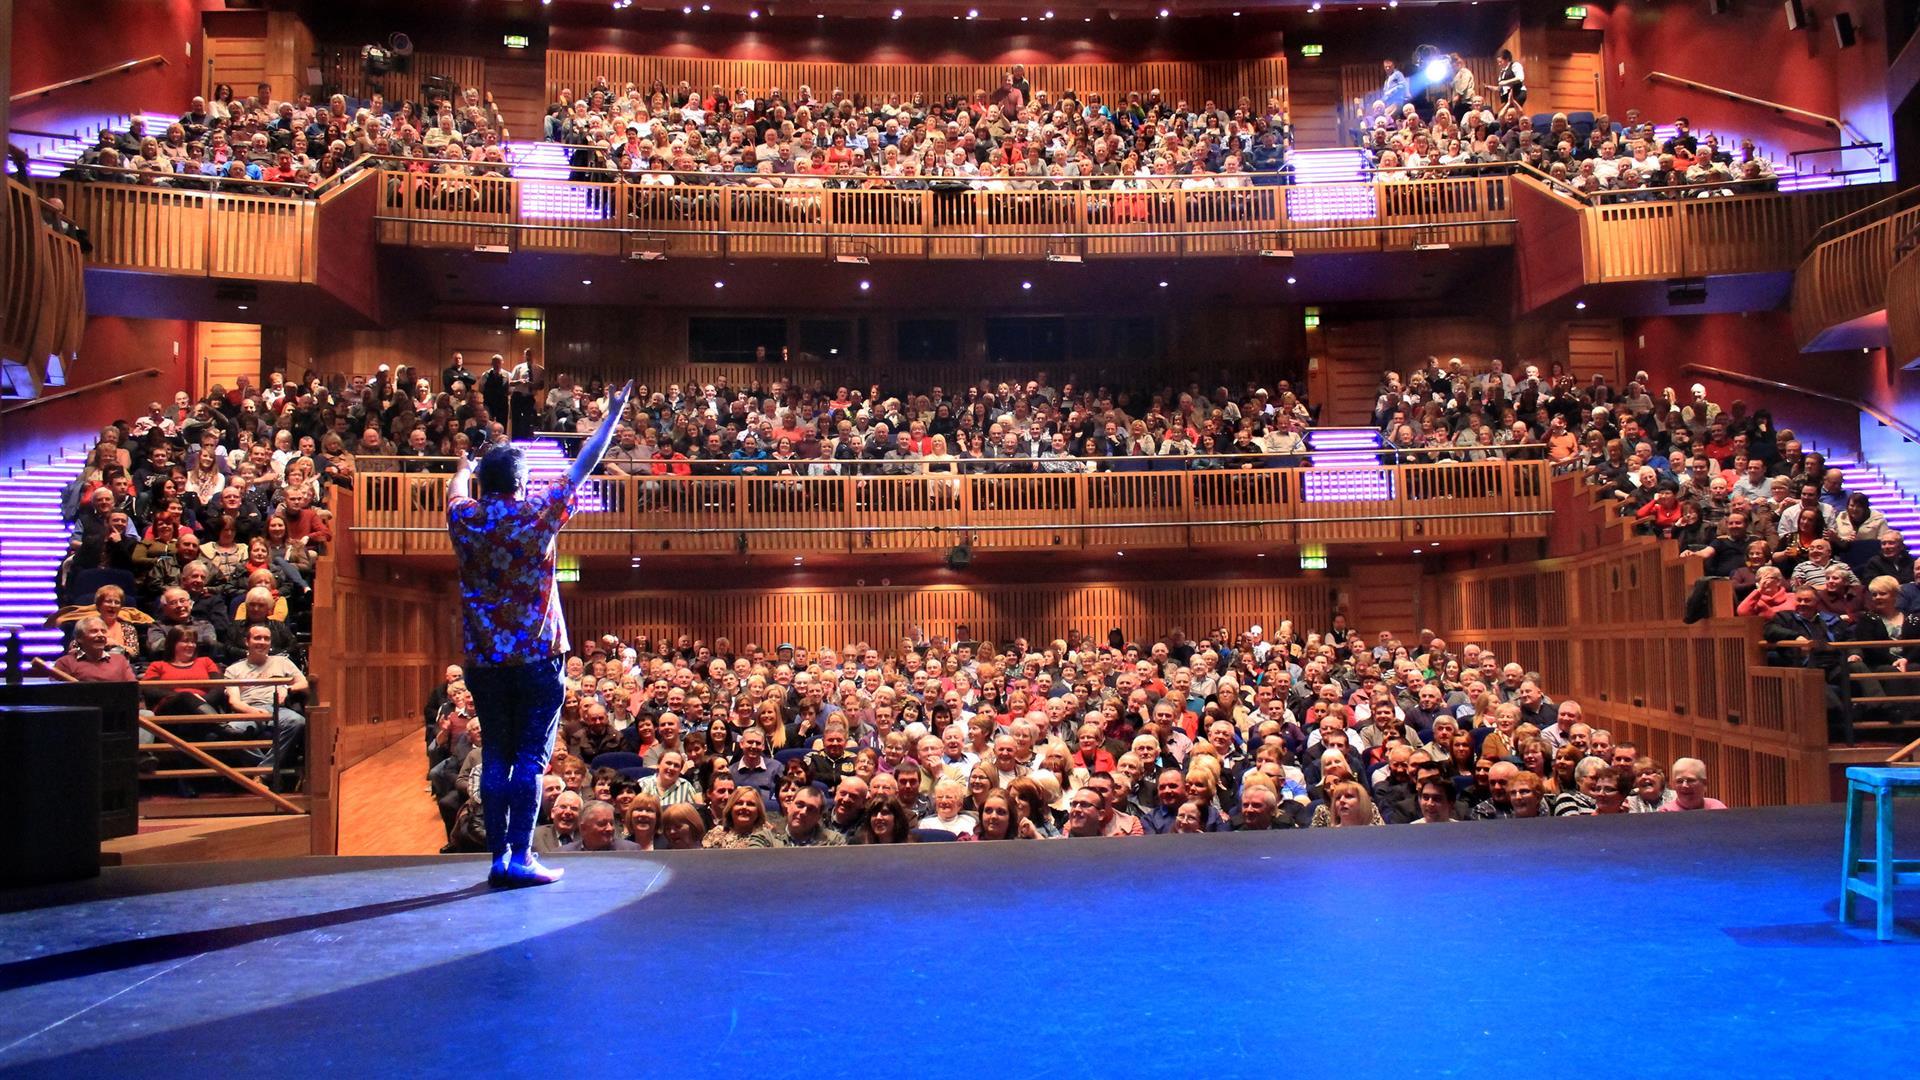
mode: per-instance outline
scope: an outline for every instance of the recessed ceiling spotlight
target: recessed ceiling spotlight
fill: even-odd
[[[1163,288],[1169,287],[1169,282],[1164,280],[1158,281],[1158,287]]]
[[[1297,284],[1297,279],[1293,276],[1288,276],[1286,279],[1286,283],[1290,286]]]
[[[1030,290],[1033,288],[1031,281],[1023,281],[1020,287],[1024,290]]]
[[[592,286],[592,279],[582,279],[581,284],[584,286]]]
[[[751,19],[756,19],[760,17],[760,13],[757,9],[749,10],[748,17]]]
[[[896,8],[892,10],[891,18],[897,20],[901,19],[903,15],[902,9]]]
[[[1576,310],[1584,310],[1588,307],[1586,303],[1583,299],[1582,301],[1577,301],[1575,305],[1574,304]]]
[[[969,20],[977,18],[979,14],[978,10],[969,8],[966,16]]]
[[[715,280],[712,286],[716,289],[723,289],[726,283],[722,280]]]
[[[861,280],[858,286],[861,291],[868,291],[871,286],[869,280]]]

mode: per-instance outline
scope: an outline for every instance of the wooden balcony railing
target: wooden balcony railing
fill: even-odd
[[[25,367],[36,390],[45,382],[50,357],[59,356],[67,370],[77,355],[85,325],[85,290],[81,251],[77,240],[54,227],[42,202],[25,186],[9,178],[5,184],[6,206],[5,250],[0,253],[5,275],[0,278],[0,356]]]
[[[315,203],[311,200],[272,196],[213,193],[176,188],[114,183],[49,180],[37,184],[41,196],[63,200],[68,216],[88,232],[94,247],[88,263],[98,266],[158,273],[294,282],[313,280]]]
[[[751,186],[693,173],[669,187],[618,181],[569,182],[490,176],[449,176],[393,170],[383,174],[380,238],[385,243],[470,250],[476,247],[634,257],[650,253],[713,257],[1006,258],[1243,255],[1272,250],[1333,251],[1407,250],[1426,245],[1485,246],[1511,243],[1506,176],[1464,176],[1393,183],[1334,185],[1369,209],[1352,217],[1296,219],[1288,212],[1288,186],[1246,186],[1183,190],[1175,177],[1164,190],[1003,190],[955,185],[956,190]]]
[[[1788,270],[1794,268],[1813,233],[1834,217],[1870,203],[1886,194],[1884,185],[1862,185],[1801,192],[1604,202],[1585,208],[1584,240],[1586,278],[1589,283],[1685,278]]]
[[[595,479],[560,544],[564,553],[586,556],[944,552],[961,543],[994,550],[1180,548],[1224,544],[1363,544],[1506,539],[1544,536],[1550,511],[1548,462],[1493,461],[1424,465],[1039,474],[781,477],[606,477]],[[445,474],[361,472],[354,482],[354,546],[362,555],[451,554],[445,515]]]
[[[1886,299],[1890,348],[1897,363],[1904,367],[1920,359],[1920,224],[1916,226],[1897,247],[1898,260],[1887,278]]]
[[[1920,188],[1910,188],[1848,218],[1854,227],[1837,235],[1823,229],[1824,240],[1806,254],[1796,273],[1791,312],[1797,341],[1802,349],[1819,348],[1821,336],[1834,327],[1886,309],[1891,319],[1894,308],[1890,301],[1891,276],[1897,261],[1896,248],[1920,226]]]

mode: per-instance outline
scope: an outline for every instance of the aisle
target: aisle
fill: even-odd
[[[435,803],[426,792],[424,749],[419,738],[405,738],[342,772],[339,783],[339,820],[337,842],[339,855],[408,855],[437,853],[446,840]]]

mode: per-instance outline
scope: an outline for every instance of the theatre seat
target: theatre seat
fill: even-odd
[[[592,758],[590,764],[593,769],[610,768],[617,770],[639,767],[643,764],[643,760],[638,754],[622,751],[612,751],[599,754]]]
[[[805,747],[785,748],[775,751],[772,756],[783,767],[790,761],[804,757],[810,750]]]

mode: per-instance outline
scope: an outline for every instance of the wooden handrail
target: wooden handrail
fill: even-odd
[[[73,396],[120,384],[133,379],[161,376],[163,372],[154,366],[131,372],[125,373],[57,393],[16,404],[0,410],[0,415],[10,415]]]
[[[147,716],[136,717],[141,727],[172,749],[186,754],[236,785],[266,799],[285,811],[298,815],[306,813],[301,808],[234,767],[221,761],[185,740]],[[44,659],[37,657],[30,662],[36,672],[71,684],[79,680],[47,663]],[[208,682],[192,685],[210,685]]]
[[[1658,71],[1649,71],[1644,78],[1648,82],[1661,81],[1716,95],[1729,100],[1768,109],[1774,112],[1806,118],[1831,127],[1843,134],[1852,126],[1842,118],[1821,114],[1712,85]]]
[[[169,62],[165,56],[157,54],[124,62],[77,77],[12,94],[10,98],[10,104],[45,96],[69,88],[90,83],[97,79],[113,75],[128,73],[151,64],[166,66]]]
[[[1875,405],[1858,399],[1844,397],[1806,387],[1703,364],[1690,363],[1683,366],[1682,370],[1711,376],[1722,380],[1760,388],[1797,394],[1852,408],[1871,417],[1894,430],[1907,440],[1920,443],[1920,431]]]
[[[1867,206],[1826,223],[1813,235],[1807,246],[1809,251],[1823,243],[1845,233],[1850,232],[1885,219],[1902,208],[1905,203],[1920,193],[1920,186],[1914,186],[1894,193]]]

